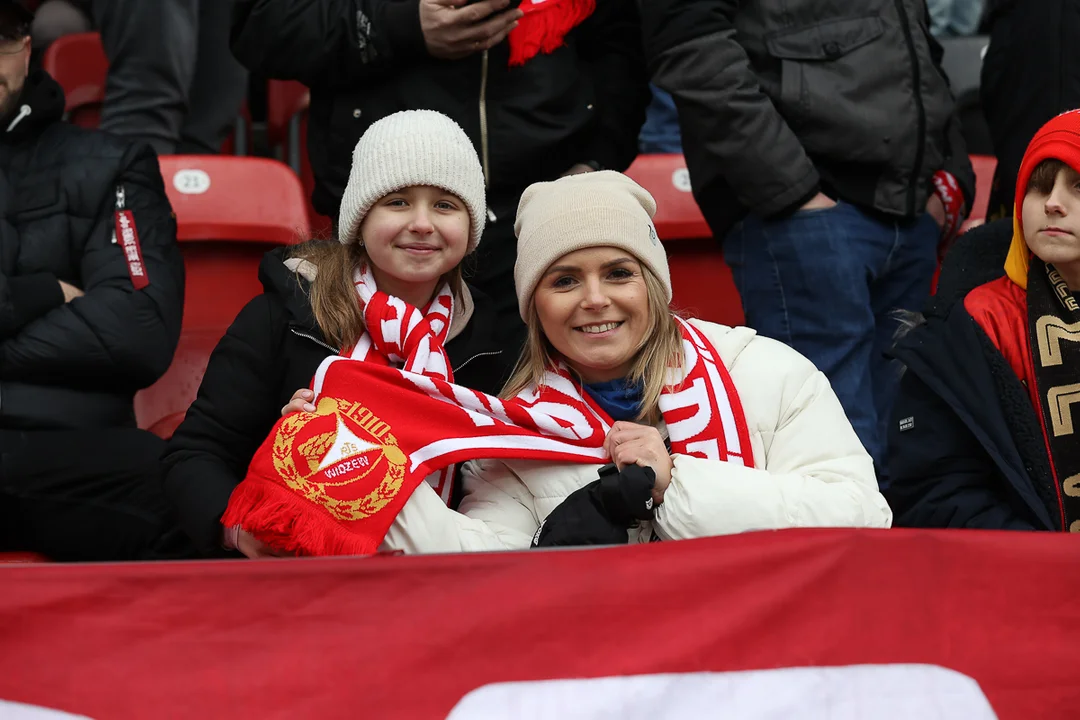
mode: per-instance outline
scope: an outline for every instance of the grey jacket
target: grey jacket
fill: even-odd
[[[767,217],[794,211],[820,189],[833,196],[890,216],[913,217],[924,211],[936,170],[947,169],[958,179],[970,207],[974,194],[974,178],[954,111],[954,101],[940,65],[941,48],[928,33],[925,0],[641,0],[647,60],[655,83],[673,95],[679,111],[684,147],[695,196],[715,234],[722,235],[748,210]]]

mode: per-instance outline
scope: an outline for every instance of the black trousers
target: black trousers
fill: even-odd
[[[135,429],[107,429],[62,431],[22,431],[0,430],[0,551],[31,551],[58,561],[101,561],[180,558],[193,556],[187,540],[175,527],[164,492],[160,459],[166,443],[150,433]]]
[[[216,154],[232,126],[247,90],[247,71],[233,58],[228,44],[233,0],[93,0],[92,9],[110,65],[100,127],[111,132],[149,142],[159,154],[186,153]]]

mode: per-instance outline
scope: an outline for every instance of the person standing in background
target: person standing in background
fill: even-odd
[[[649,97],[636,4],[619,0],[525,0],[518,8],[506,0],[239,0],[233,22],[232,48],[247,69],[273,78],[299,80],[311,90],[308,150],[315,179],[314,210],[336,218],[349,171],[351,149],[370,124],[401,109],[433,109],[450,117],[462,127],[475,146],[484,170],[489,214],[484,237],[469,279],[494,302],[504,348],[515,357],[525,337],[516,305],[512,274],[516,255],[513,220],[522,191],[532,183],[599,169],[625,170],[633,160]]]
[[[980,96],[997,161],[987,218],[996,219],[1012,216],[1016,180],[1027,145],[1040,127],[1058,114],[1080,106],[1080,45],[1075,41],[1080,34],[1080,3],[1068,0],[991,0],[987,11],[991,36],[982,67]]]
[[[885,429],[900,371],[884,356],[898,327],[896,309],[919,310],[928,297],[940,247],[957,233],[974,195],[974,180],[949,87],[940,66],[941,49],[928,32],[925,0],[760,0],[751,4],[734,0],[642,0],[644,37],[652,81],[675,98],[694,196],[723,248],[751,327],[798,350],[827,375],[884,482]]]
[[[144,140],[160,154],[186,153],[213,154],[219,152],[222,143],[232,129],[247,90],[247,74],[229,52],[228,37],[232,0],[91,0],[93,17],[110,63],[100,128],[122,136]]]

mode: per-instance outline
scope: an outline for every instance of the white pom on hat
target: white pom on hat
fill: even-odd
[[[625,175],[612,171],[599,171],[568,176],[555,181],[535,183],[526,189],[519,203],[515,224],[517,239],[517,258],[515,266],[515,284],[521,317],[526,320],[527,310],[535,288],[543,274],[550,265],[566,254],[589,247],[608,246],[620,248],[632,254],[655,274],[665,289],[667,302],[672,298],[670,274],[665,250],[657,235],[652,219],[656,210],[655,201],[649,192]]]
[[[479,158],[469,138],[455,122],[441,113],[428,110],[411,110],[394,113],[373,123],[360,139],[354,150],[350,175],[340,206],[338,226],[338,240],[344,244],[358,241],[358,230],[366,214],[379,199],[390,193],[407,187],[424,185],[441,188],[459,197],[467,207],[471,220],[471,232],[468,252],[475,250],[484,230],[486,219],[485,181]]]

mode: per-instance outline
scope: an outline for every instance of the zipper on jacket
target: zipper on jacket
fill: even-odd
[[[489,150],[486,96],[488,76],[489,53],[486,49],[481,56],[481,77],[479,97],[479,115],[481,139],[481,159],[486,188],[490,188]]]
[[[908,216],[916,216],[917,209],[915,205],[916,191],[921,171],[925,148],[926,121],[921,86],[921,76],[918,59],[916,55],[911,26],[902,0],[894,0],[895,7],[900,17],[912,67],[912,75],[915,103],[917,114],[917,127],[918,137],[914,165],[909,183],[907,196]]]
[[[309,334],[303,333],[290,327],[290,332],[297,336],[307,339],[336,354],[340,354],[339,350],[333,347]]]
[[[466,366],[474,360],[481,357],[488,356],[500,355],[502,351],[490,351],[479,353],[467,359],[457,367],[453,368],[453,372],[456,373]]]
[[[126,201],[126,195],[123,185],[117,185],[115,191],[115,209],[117,213],[125,209]],[[118,240],[116,233],[115,224],[114,225],[111,234],[111,244],[117,244]]]

